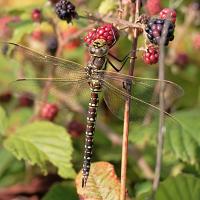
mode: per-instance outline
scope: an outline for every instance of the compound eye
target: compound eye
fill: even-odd
[[[93,54],[95,53],[95,48],[93,47],[90,48],[90,53]]]

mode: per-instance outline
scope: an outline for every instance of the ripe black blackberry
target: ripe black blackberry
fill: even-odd
[[[55,7],[55,11],[60,19],[68,21],[66,22],[69,23],[71,22],[73,18],[77,18],[78,16],[77,11],[76,13],[75,6],[69,1],[65,0],[61,0],[57,3],[56,3]]]
[[[145,30],[147,34],[147,36],[151,43],[158,45],[159,45],[161,38],[161,34],[166,35],[165,42],[164,40],[165,45],[168,45],[169,41],[172,41],[174,38],[174,33],[175,25],[170,21],[166,19],[150,19],[147,23]]]
[[[47,52],[53,56],[55,56],[58,46],[58,41],[56,37],[54,36],[50,36],[52,37],[48,38],[47,43]]]

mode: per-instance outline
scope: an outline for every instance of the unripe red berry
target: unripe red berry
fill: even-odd
[[[97,28],[98,29],[93,29],[92,31],[88,32],[89,33],[85,36],[84,41],[89,45],[94,41],[97,39],[104,39],[107,43],[110,48],[115,44],[119,37],[119,33],[117,29],[118,28],[116,28],[111,24],[104,24],[104,25]]]
[[[41,30],[36,30],[32,32],[32,38],[36,40],[41,41],[43,36],[43,34]]]
[[[187,65],[189,62],[189,58],[187,54],[183,52],[179,53],[177,53],[175,61],[175,64],[184,69]]]
[[[0,102],[9,102],[12,98],[12,93],[9,91],[7,91],[0,94]]]
[[[96,33],[96,29],[92,29],[94,30],[89,31],[85,37],[84,38],[85,43],[88,45],[89,45],[96,39],[95,35]]]
[[[46,120],[53,121],[56,116],[57,115],[59,110],[57,105],[55,104],[50,103],[46,103],[42,108],[40,112],[40,116],[41,118]]]
[[[34,9],[32,12],[32,20],[35,22],[40,22],[42,19],[42,15],[41,10],[37,9]]]
[[[168,8],[164,8],[160,13],[160,18],[163,19],[167,19],[174,23],[176,22],[176,11],[174,9]]]
[[[195,49],[200,50],[200,34],[199,34],[195,35],[195,36],[193,40],[193,45]]]
[[[79,137],[83,132],[84,134],[85,129],[85,125],[84,125],[81,123],[75,120],[73,120],[67,125],[67,129],[70,135],[72,135],[72,137]]]
[[[73,50],[80,46],[80,41],[77,37],[76,39],[73,39],[67,42],[65,46],[65,49],[69,50]],[[64,40],[71,36],[72,35],[77,33],[78,29],[77,27],[71,26],[73,27],[69,27],[63,32],[61,34],[63,38],[63,40]]]
[[[32,98],[32,95],[31,94],[25,93],[26,94],[22,94],[19,98],[18,100],[19,102],[19,106],[22,107],[31,107],[32,106],[34,102]]]
[[[149,65],[156,64],[158,62],[159,58],[159,56],[158,49],[153,46],[149,45],[147,49],[143,55],[143,59],[146,64],[151,64]]]
[[[152,16],[158,14],[161,10],[162,9],[161,2],[160,0],[147,0],[145,7],[149,15]]]

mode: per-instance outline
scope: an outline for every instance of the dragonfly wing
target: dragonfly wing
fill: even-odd
[[[37,78],[47,78],[49,74],[49,72],[53,72],[54,78],[60,78],[68,80],[74,80],[78,79],[79,80],[85,73],[84,67],[81,65],[72,61],[67,60],[48,55],[42,54],[28,48],[20,45],[18,44],[6,42],[0,42],[0,45],[1,49],[4,48],[3,53],[6,58],[9,59],[15,60],[21,67],[22,72],[27,71],[31,69],[29,68],[33,68],[36,72],[37,76]],[[32,78],[30,72],[29,74],[25,74],[27,79],[28,78]],[[23,79],[22,73],[21,74],[22,77],[18,77]],[[14,70],[14,65],[13,68]]]
[[[83,80],[86,80],[86,74],[83,66],[71,61],[62,59],[47,55],[39,53],[23,46],[14,43],[4,42],[0,42],[0,48],[3,49],[1,56],[4,60],[3,65],[5,65],[6,70],[13,74],[12,79],[10,79],[11,83],[9,85],[12,90],[19,92],[24,90],[28,90],[29,92],[33,92],[39,88],[43,88],[48,82],[49,86],[52,82],[56,87],[64,88],[69,85],[74,85],[76,81],[78,83]]]
[[[58,88],[61,91],[65,91],[66,94],[70,93],[71,94],[75,92],[78,85],[86,82],[87,80],[86,74],[83,66],[71,61],[47,55],[42,54],[20,45],[13,43],[4,42],[0,42],[0,48],[3,49],[1,56],[1,60],[3,60],[0,66],[4,65],[8,72],[13,74],[12,78],[8,81],[8,89],[12,90],[16,94],[24,94],[32,98],[36,98],[41,101],[43,97],[41,93],[48,95],[52,94],[55,97],[55,92]],[[44,87],[48,92],[44,93]]]
[[[183,95],[183,91],[181,87],[174,83],[166,80],[162,81],[157,79],[150,79],[130,76],[116,73],[112,72],[105,72],[103,79],[103,86],[104,98],[107,105],[113,114],[117,116],[118,118],[123,119],[124,113],[124,106],[127,99],[130,99],[130,120],[141,119],[143,120],[146,115],[150,112],[155,114],[159,114],[160,110],[157,106],[158,101],[158,97],[161,84],[163,85],[164,91],[164,97],[166,105],[169,104],[168,101],[172,102],[182,95]],[[127,89],[131,83],[131,92],[129,93]],[[170,113],[165,112],[166,115],[170,116]]]

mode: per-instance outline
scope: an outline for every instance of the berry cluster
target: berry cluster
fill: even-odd
[[[32,20],[35,22],[41,22],[42,18],[41,10],[39,9],[34,9],[32,12]]]
[[[84,41],[89,45],[94,41],[97,39],[104,39],[107,43],[110,48],[115,44],[119,37],[119,33],[116,27],[115,27],[111,24],[104,24],[104,25],[97,28],[98,29],[93,29],[92,31],[88,32],[89,33],[85,36]]]
[[[75,9],[75,7],[70,1],[64,0],[60,0],[60,1],[56,3],[55,7],[55,11],[59,18],[63,20],[66,20],[68,24],[69,23],[73,20],[72,19],[79,17],[78,16],[78,15]]]
[[[48,103],[44,105],[40,112],[40,116],[41,118],[46,120],[53,121],[56,116],[58,112],[58,108],[56,104],[52,104]]]
[[[149,45],[147,49],[143,55],[143,59],[146,64],[156,64],[158,61],[159,57],[158,48],[156,48],[152,45]]]
[[[168,45],[169,41],[172,41],[174,38],[174,33],[175,25],[170,21],[166,19],[150,19],[147,23],[145,30],[147,34],[147,36],[151,43],[158,45],[159,45],[161,38],[162,34],[165,35],[166,35],[164,43],[166,44],[164,45]]]
[[[174,23],[176,22],[176,11],[170,8],[164,8],[160,13],[160,18],[162,19],[166,19]]]

